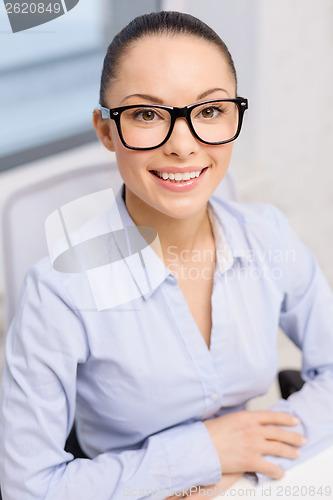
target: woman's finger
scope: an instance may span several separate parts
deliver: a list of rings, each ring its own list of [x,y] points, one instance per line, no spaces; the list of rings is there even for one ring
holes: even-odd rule
[[[292,426],[296,425],[300,423],[299,419],[293,415],[287,413],[268,410],[262,410],[254,412],[258,422],[263,425],[267,425],[271,424],[273,425]]]
[[[263,426],[263,435],[265,439],[270,440],[278,441],[295,446],[302,446],[306,443],[306,439],[301,434],[278,427],[272,426]]]
[[[281,479],[284,475],[284,470],[276,465],[272,464],[267,461],[263,459],[259,459],[255,465],[254,470],[249,470],[249,472],[256,472],[264,474],[274,479]]]
[[[291,459],[295,459],[300,456],[300,452],[297,447],[292,446],[276,441],[265,440],[265,443],[263,453],[265,455],[277,456]]]

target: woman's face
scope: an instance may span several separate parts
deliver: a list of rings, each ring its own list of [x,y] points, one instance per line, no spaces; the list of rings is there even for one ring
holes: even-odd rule
[[[106,106],[110,108],[119,106],[139,104],[158,104],[181,107],[207,100],[235,97],[235,83],[223,54],[217,46],[199,38],[183,35],[169,37],[165,35],[157,35],[144,38],[136,42],[121,60],[116,79],[112,81],[106,96]],[[135,200],[142,205],[143,202],[158,211],[175,218],[190,217],[204,206],[224,176],[232,153],[233,143],[215,146],[207,145],[197,140],[192,134],[184,118],[177,118],[172,134],[166,143],[157,149],[149,151],[137,151],[126,148],[121,143],[114,120],[104,120],[104,128],[106,135],[102,142],[110,149],[115,151],[121,176],[126,186],[127,196],[131,197],[132,208]],[[153,169],[168,172],[180,169],[184,172],[184,166],[186,171],[193,172],[208,167],[194,187],[186,192],[177,192],[166,189],[161,181],[154,176]]]

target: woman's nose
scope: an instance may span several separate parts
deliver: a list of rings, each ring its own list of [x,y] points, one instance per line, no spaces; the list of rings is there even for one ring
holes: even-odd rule
[[[176,155],[181,158],[186,158],[191,155],[199,151],[200,146],[199,142],[193,135],[185,118],[179,117],[181,118],[176,119],[172,133],[169,139],[164,145],[164,152],[169,155]]]

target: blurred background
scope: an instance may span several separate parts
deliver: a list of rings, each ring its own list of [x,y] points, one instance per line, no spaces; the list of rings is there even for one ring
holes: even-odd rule
[[[238,71],[239,95],[249,98],[249,106],[241,135],[236,142],[230,169],[235,176],[241,200],[273,203],[283,211],[300,237],[314,252],[329,282],[333,287],[333,268],[331,261],[333,246],[333,168],[331,154],[333,143],[333,6],[332,0],[269,0],[155,0],[80,0],[79,4],[67,14],[51,22],[13,35],[3,7],[0,13],[0,101],[1,105],[0,184],[0,216],[4,201],[14,190],[35,180],[89,163],[110,161],[110,153],[97,142],[92,123],[92,110],[98,103],[99,83],[105,51],[113,36],[136,15],[159,10],[178,10],[195,15],[214,28],[228,46]],[[282,366],[300,366],[300,353],[281,337]],[[0,244],[0,332],[4,335],[2,304],[5,294]]]

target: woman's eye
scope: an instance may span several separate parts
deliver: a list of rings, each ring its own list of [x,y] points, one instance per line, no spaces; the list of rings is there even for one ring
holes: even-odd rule
[[[142,118],[146,121],[150,121],[154,119],[155,115],[154,111],[148,110],[142,112]]]
[[[214,107],[210,107],[203,109],[200,113],[200,115],[204,118],[213,118],[217,116],[221,110],[218,109]]]
[[[159,117],[158,116],[156,112],[153,110],[148,109],[146,110],[140,111],[136,113],[135,117],[144,121],[152,121]]]

